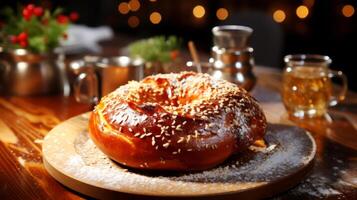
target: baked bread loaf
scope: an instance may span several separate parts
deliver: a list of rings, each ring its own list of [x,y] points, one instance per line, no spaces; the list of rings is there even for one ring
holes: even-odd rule
[[[262,139],[265,133],[267,124],[266,119],[256,100],[249,95],[246,91],[232,83],[222,80],[217,80],[206,74],[191,72],[184,72],[176,74],[160,74],[148,77],[139,82],[132,81],[102,98],[91,114],[89,124],[90,135],[95,144],[112,159],[123,165],[130,167],[154,170],[201,170],[213,167],[221,163],[233,154],[245,150],[256,141]]]

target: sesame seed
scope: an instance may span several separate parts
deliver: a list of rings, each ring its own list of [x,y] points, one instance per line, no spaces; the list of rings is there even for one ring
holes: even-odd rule
[[[188,135],[186,140],[187,144],[190,140],[191,139],[191,135]]]
[[[196,130],[193,132],[195,133],[194,137],[197,138],[199,134],[200,133]]]
[[[164,148],[169,148],[167,147],[171,144],[168,143],[166,143],[162,145]]]
[[[176,142],[178,143],[182,143],[184,141],[184,137],[180,137],[180,139]]]
[[[183,130],[181,127],[181,125],[179,125],[174,129],[181,131]]]

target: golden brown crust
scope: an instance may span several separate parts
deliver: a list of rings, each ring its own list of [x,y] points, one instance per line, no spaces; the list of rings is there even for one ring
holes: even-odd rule
[[[131,82],[102,98],[101,102],[97,105],[90,118],[90,135],[99,148],[110,157],[120,163],[130,167],[137,168],[175,170],[198,170],[210,168],[222,162],[233,153],[247,149],[254,141],[263,137],[266,129],[266,118],[255,100],[244,90],[231,83],[221,80],[216,80],[206,74],[200,74],[192,72],[183,72],[178,74],[162,74],[148,77],[140,82]]]

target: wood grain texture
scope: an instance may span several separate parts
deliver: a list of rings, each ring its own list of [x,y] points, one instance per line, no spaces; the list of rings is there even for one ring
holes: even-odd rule
[[[60,122],[56,115],[49,109],[45,107],[40,107],[35,103],[36,97],[29,100],[16,98],[0,98],[0,184],[0,199],[56,199],[56,197],[61,196],[61,199],[82,199],[80,197],[67,190],[50,176],[44,168],[42,160],[42,141],[47,132]],[[82,104],[81,110],[74,109],[72,114],[74,115],[87,110],[88,106]],[[78,104],[72,99],[65,99],[67,105]],[[52,109],[56,107],[56,102],[47,101]],[[67,117],[71,117],[70,113]]]

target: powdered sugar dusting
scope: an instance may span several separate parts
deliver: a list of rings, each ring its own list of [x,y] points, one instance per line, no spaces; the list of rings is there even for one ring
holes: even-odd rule
[[[213,169],[199,172],[182,173],[166,172],[151,172],[128,169],[114,162],[101,152],[90,139],[87,132],[84,131],[75,138],[74,147],[76,154],[70,155],[63,159],[63,173],[82,181],[88,183],[118,191],[124,191],[135,193],[139,191],[143,194],[154,195],[158,193],[168,195],[210,194],[234,191],[238,191],[263,185],[269,182],[277,180],[295,172],[304,165],[306,161],[311,162],[315,151],[314,144],[309,137],[305,137],[302,129],[286,126],[281,126],[271,125],[268,129],[266,136],[266,140],[269,146],[273,146],[270,151],[264,152],[260,152],[248,151],[234,156],[221,165]],[[60,151],[60,147],[54,147],[59,149],[59,156],[63,156]]]

